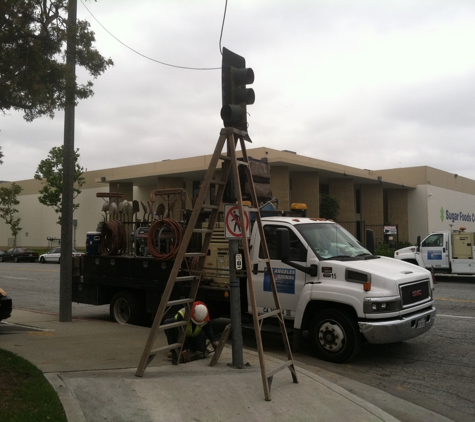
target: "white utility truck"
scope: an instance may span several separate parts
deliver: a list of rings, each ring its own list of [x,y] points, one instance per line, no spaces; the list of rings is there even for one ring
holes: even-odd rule
[[[475,262],[474,258],[475,246],[475,233],[471,232],[467,232],[465,227],[460,227],[460,230],[445,230],[432,233],[421,241],[419,236],[416,246],[408,247],[395,251],[394,258],[415,264],[433,271],[437,275],[459,275],[464,276],[471,275],[475,275]]]
[[[262,221],[281,304],[289,332],[293,332],[294,347],[298,348],[304,331],[308,331],[311,345],[316,355],[321,359],[334,362],[346,362],[358,355],[363,340],[372,343],[395,343],[411,339],[427,332],[433,325],[436,313],[433,296],[433,282],[430,272],[423,268],[390,258],[372,255],[347,231],[335,222],[316,218],[276,216],[263,218]],[[119,256],[101,255],[100,250],[96,253],[80,257],[74,268],[78,269],[73,278],[73,301],[98,305],[110,303],[112,318],[123,323],[138,321],[146,313],[153,315],[156,311],[173,262],[156,260],[153,256]],[[250,243],[252,268],[244,269],[253,273],[254,288],[259,313],[272,312],[274,306],[266,265],[260,246],[260,234],[256,223],[252,229]],[[216,276],[203,276],[197,298],[208,304],[212,318],[229,315],[229,277],[223,276],[225,268],[221,265]],[[244,276],[240,281],[243,325],[251,312],[247,281]],[[173,231],[164,230],[161,235],[165,242],[174,242]],[[219,247],[217,257],[222,264],[229,262]]]

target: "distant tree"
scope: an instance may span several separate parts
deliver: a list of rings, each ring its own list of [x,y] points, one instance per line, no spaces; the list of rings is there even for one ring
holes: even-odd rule
[[[4,155],[2,151],[2,148],[0,145],[0,164],[3,164],[3,160],[1,159],[5,156]]]
[[[10,187],[0,187],[0,216],[10,228],[12,235],[14,239],[14,246],[16,246],[16,238],[18,234],[22,229],[19,225],[20,225],[21,218],[15,216],[19,212],[15,207],[20,203],[17,197],[23,189],[22,187],[14,183],[12,183]]]
[[[61,225],[62,203],[63,169],[63,146],[59,147],[53,147],[50,151],[47,159],[41,161],[34,176],[35,179],[40,180],[44,184],[43,188],[39,191],[40,195],[38,199],[41,204],[52,207],[59,216],[57,223]],[[82,175],[84,169],[78,164],[79,156],[79,149],[75,150],[75,158],[74,181],[75,185],[73,189],[73,200],[81,193],[80,189],[86,181]],[[79,207],[79,203],[73,203],[73,212]]]
[[[322,198],[322,202],[320,204],[320,217],[336,221],[340,211],[340,203],[338,198],[332,196],[327,194],[323,194]]]
[[[1,0],[0,8],[0,111],[4,113],[11,109],[24,111],[24,120],[31,121],[43,115],[54,117],[54,112],[65,107],[65,85],[68,73],[66,66],[67,10],[69,0]],[[76,27],[76,63],[87,71],[95,79],[114,63],[111,59],[105,59],[93,46],[95,35],[89,28],[89,22],[78,19]],[[76,84],[75,96],[78,100],[87,98],[93,95],[93,83],[89,80],[83,85]]]

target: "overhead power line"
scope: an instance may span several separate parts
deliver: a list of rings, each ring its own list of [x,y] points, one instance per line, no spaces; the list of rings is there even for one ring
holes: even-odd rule
[[[171,67],[176,68],[188,70],[201,70],[199,71],[208,70],[221,70],[221,67],[195,67],[181,66],[168,63],[160,61],[145,55],[132,48],[123,42],[119,39],[106,28],[94,15],[87,7],[82,0],[81,3],[98,24],[111,36],[122,45],[136,54],[146,59],[157,63],[162,65]],[[223,22],[221,30],[221,35],[222,37],[222,33],[224,25],[224,17]],[[219,42],[221,43],[221,37]],[[226,7],[227,5],[227,0],[226,1]]]

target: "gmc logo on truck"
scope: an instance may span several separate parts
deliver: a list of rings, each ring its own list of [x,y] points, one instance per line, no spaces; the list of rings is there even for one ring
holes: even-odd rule
[[[412,292],[412,297],[417,297],[422,295],[422,290],[417,290]]]

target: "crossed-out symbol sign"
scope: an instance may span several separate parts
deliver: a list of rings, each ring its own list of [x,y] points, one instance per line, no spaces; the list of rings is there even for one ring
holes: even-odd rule
[[[225,237],[230,239],[241,238],[244,231],[248,238],[250,234],[249,225],[250,227],[249,218],[248,206],[244,206],[244,219],[241,219],[239,213],[239,208],[235,205],[231,205],[227,204],[229,205],[225,205]]]

